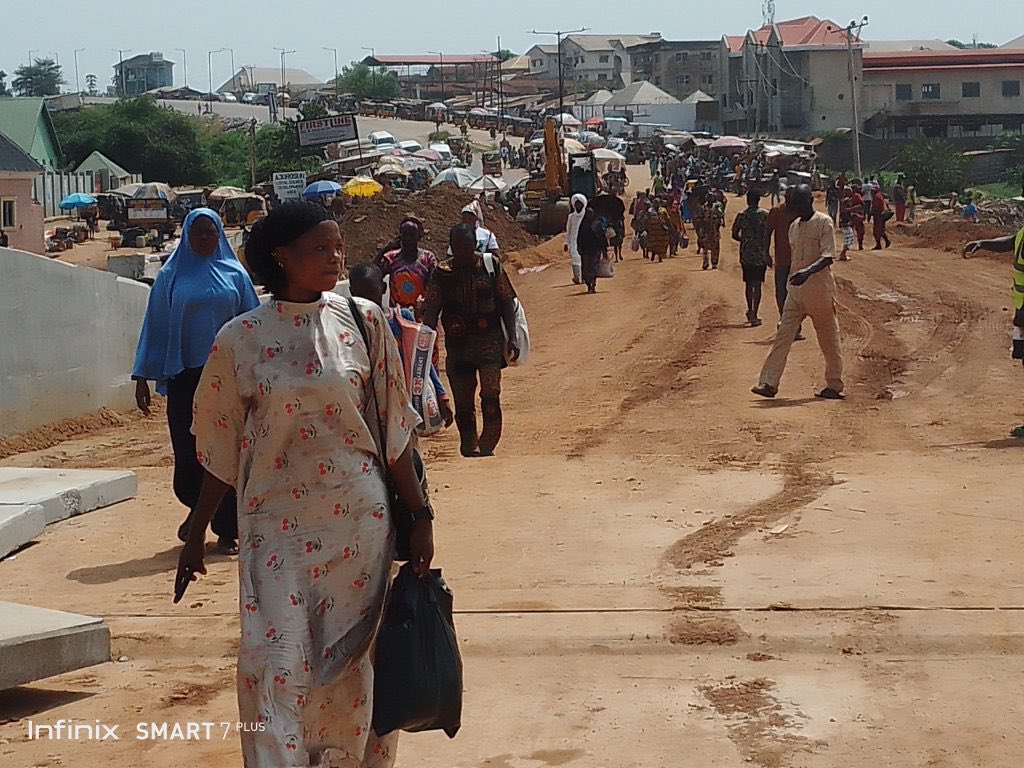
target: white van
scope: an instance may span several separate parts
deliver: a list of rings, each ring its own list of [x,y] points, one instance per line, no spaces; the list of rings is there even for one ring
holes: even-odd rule
[[[399,142],[398,147],[410,153],[414,153],[423,149],[424,147],[419,142],[412,140],[408,140]]]
[[[398,140],[390,133],[386,131],[371,132],[367,137],[369,141],[373,144],[376,149],[383,151],[390,151],[398,147]]]
[[[429,149],[435,151],[441,155],[443,164],[445,168],[453,167],[454,163],[454,157],[449,145],[444,143],[433,143],[429,145]]]

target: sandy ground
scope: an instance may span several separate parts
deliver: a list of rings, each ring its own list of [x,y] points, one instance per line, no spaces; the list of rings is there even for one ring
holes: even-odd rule
[[[1008,357],[1010,264],[900,246],[836,266],[849,398],[841,403],[814,401],[823,365],[813,337],[794,348],[779,400],[761,401],[748,394],[770,345],[777,312],[766,300],[764,328],[747,329],[735,247],[725,243],[722,271],[703,273],[694,252],[658,265],[633,256],[590,297],[573,287],[557,240],[540,249],[557,266],[516,279],[530,317],[535,357],[505,378],[507,436],[494,460],[458,459],[454,433],[429,442],[429,466],[438,512],[436,561],[454,588],[467,686],[463,730],[454,741],[438,734],[404,736],[398,765],[428,768],[660,768],[757,765],[764,768],[1018,766],[1024,750],[1024,632],[1019,529],[1024,516],[1011,479],[1021,449],[1004,435],[1020,419],[1019,370]],[[169,444],[163,422],[137,418],[37,452],[12,455],[5,463],[30,466],[129,467],[140,473],[140,498],[51,528],[38,543],[0,565],[0,598],[102,616],[111,624],[115,662],[0,694],[0,763],[14,767],[240,765],[237,736],[192,742],[31,742],[23,719],[49,723],[61,718],[121,723],[235,720],[236,580],[233,561],[213,555],[209,574],[177,608],[169,601],[181,510],[170,493]]]

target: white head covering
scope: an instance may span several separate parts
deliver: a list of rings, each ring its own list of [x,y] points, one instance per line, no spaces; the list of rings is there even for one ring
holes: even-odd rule
[[[570,200],[570,212],[567,220],[566,235],[566,243],[568,247],[573,264],[578,267],[582,262],[581,257],[578,250],[577,239],[581,223],[585,215],[588,202],[586,197],[582,194],[574,194]],[[577,213],[576,206],[577,202],[583,203],[583,208]]]

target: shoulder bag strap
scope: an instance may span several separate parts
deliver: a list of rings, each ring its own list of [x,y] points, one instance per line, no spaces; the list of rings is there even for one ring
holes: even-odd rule
[[[379,405],[374,380],[374,373],[376,366],[371,349],[370,339],[365,320],[354,299],[350,297],[347,300],[351,312],[356,323],[367,350],[367,354],[370,365],[370,400],[372,404],[377,433],[376,438],[378,445],[379,458],[382,467],[387,467],[387,455],[386,428],[380,417]],[[385,357],[385,378],[387,375]]]

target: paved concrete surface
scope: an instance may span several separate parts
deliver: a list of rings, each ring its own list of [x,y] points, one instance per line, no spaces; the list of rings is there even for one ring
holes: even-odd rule
[[[110,657],[110,630],[101,619],[29,606],[0,602],[0,691],[109,661]]]
[[[132,498],[137,494],[137,481],[134,472],[110,470],[72,470],[0,467],[0,558],[18,549],[41,534],[44,526]]]

